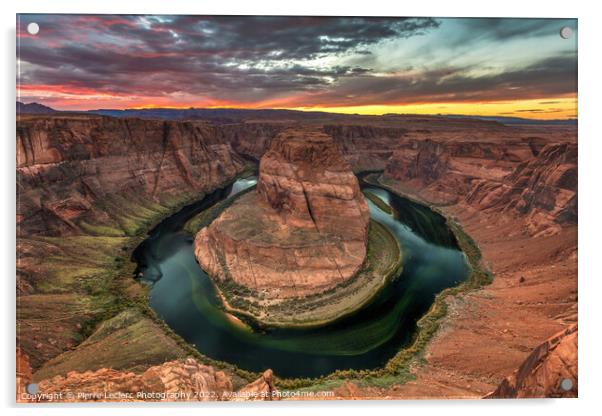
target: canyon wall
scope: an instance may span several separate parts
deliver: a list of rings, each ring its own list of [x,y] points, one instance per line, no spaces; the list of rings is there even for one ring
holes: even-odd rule
[[[344,240],[355,240],[366,241],[368,216],[368,207],[361,193],[358,181],[337,145],[327,134],[299,129],[288,129],[272,141],[269,151],[261,158],[257,188],[259,195],[275,210],[281,215],[285,223],[296,226],[314,228],[319,232],[339,236]]]
[[[577,224],[577,144],[562,143],[549,145],[543,148],[537,156],[521,163],[508,175],[502,181],[495,183],[481,180],[476,182],[466,198],[466,202],[483,210],[508,211],[527,218],[527,224],[532,234],[558,232],[561,225]]]
[[[332,137],[338,144],[347,160],[351,165],[355,172],[370,170],[380,170],[384,169],[395,148],[399,147],[405,140],[408,130],[400,127],[388,127],[368,125],[335,125],[327,124],[323,126],[323,131]]]
[[[81,232],[81,221],[88,224],[111,223],[111,210],[102,205],[109,195],[118,195],[134,200],[142,197],[157,203],[171,196],[181,197],[186,192],[197,193],[211,189],[234,177],[243,167],[244,163],[216,128],[203,122],[178,122],[82,116],[68,116],[36,117],[20,117],[17,127],[17,180],[18,188],[17,221],[19,234],[65,235]]]
[[[401,145],[408,130],[404,128],[351,124],[316,124],[309,127],[315,130],[321,130],[334,139],[346,159],[351,164],[353,171],[374,170],[381,170],[385,168],[387,161],[391,156],[394,149]],[[231,144],[235,151],[241,155],[257,161],[269,150],[272,140],[282,131],[292,127],[303,128],[307,125],[301,123],[265,122],[254,122],[249,121],[242,123],[225,124],[218,127],[226,142]]]
[[[225,143],[230,143],[233,148],[237,153],[258,162],[265,152],[269,149],[272,139],[277,136],[280,132],[289,126],[284,123],[246,122],[244,123],[228,124],[220,125],[219,130]]]
[[[578,328],[575,324],[549,338],[536,347],[533,351],[515,372],[502,381],[496,390],[485,398],[517,398],[578,397],[577,377],[578,373],[577,363],[578,345]]]
[[[539,140],[507,140],[502,143],[442,142],[428,140],[412,142],[409,147],[396,150],[389,161],[383,175],[384,180],[392,180],[408,191],[416,193],[428,201],[438,205],[464,204],[480,211],[506,212],[526,218],[531,234],[558,232],[558,224],[576,224],[577,218],[577,145],[573,143],[543,143]]]
[[[422,138],[410,133],[406,142],[396,149],[379,181],[400,192],[434,206],[470,235],[480,249],[483,264],[494,276],[493,283],[473,293],[447,299],[448,314],[442,321],[440,330],[425,351],[426,362],[415,371],[416,380],[382,393],[404,398],[449,397],[459,398],[480,397],[494,391],[506,377],[519,367],[542,342],[560,331],[565,331],[577,322],[577,145],[575,129],[554,126],[483,127],[452,132],[434,131]],[[555,395],[559,393],[532,383],[533,389],[517,394],[525,396]],[[576,372],[577,360],[576,343],[566,363]],[[541,374],[529,379],[537,382]]]
[[[79,372],[74,371],[39,381],[36,386],[39,399],[27,395],[27,386],[32,380],[22,375],[31,373],[27,356],[17,348],[18,365],[17,370],[17,402],[105,402],[109,401],[128,402],[139,402],[160,401],[164,402],[183,401],[229,401],[278,400],[278,393],[274,386],[272,372],[268,369],[256,380],[235,390],[232,379],[229,375],[210,366],[198,363],[194,358],[170,361],[149,368],[141,373],[114,370],[109,368],[102,368],[95,371]],[[61,395],[61,399],[53,400],[54,395]]]
[[[245,168],[246,164],[232,148],[218,128],[203,122],[178,122],[154,120],[125,119],[75,114],[21,115],[17,118],[16,140],[17,216],[17,342],[31,358],[32,367],[36,370],[51,359],[76,347],[103,318],[109,318],[126,293],[133,296],[144,296],[132,275],[133,271],[126,257],[131,245],[156,222],[183,204],[199,197],[232,179]],[[146,331],[157,334],[162,330],[148,321]],[[163,357],[171,356],[172,352],[166,352]]]

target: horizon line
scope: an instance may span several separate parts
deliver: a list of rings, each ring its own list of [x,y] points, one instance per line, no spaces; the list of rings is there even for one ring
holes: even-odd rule
[[[296,107],[268,107],[264,108],[232,106],[209,106],[205,107],[187,106],[149,106],[118,108],[93,108],[76,110],[74,109],[60,109],[53,107],[34,101],[28,103],[16,100],[25,105],[36,104],[44,106],[58,112],[73,113],[87,113],[97,111],[141,111],[164,110],[178,110],[182,111],[191,110],[233,110],[256,111],[286,111],[306,113],[318,113],[342,115],[355,116],[369,116],[373,117],[392,116],[426,116],[449,117],[471,117],[517,119],[540,121],[577,121],[579,116],[560,118],[542,118],[505,114],[452,113],[428,112],[419,113],[415,112],[397,112],[367,113],[355,112],[335,111],[324,108]]]

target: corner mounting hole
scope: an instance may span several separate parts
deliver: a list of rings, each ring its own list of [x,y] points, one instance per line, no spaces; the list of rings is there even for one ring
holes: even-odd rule
[[[568,378],[563,378],[565,379],[561,380],[560,386],[562,390],[566,391],[570,391],[572,389],[573,385],[573,384],[572,380]]]
[[[39,32],[40,28],[38,24],[34,22],[32,22],[27,25],[27,32],[31,35],[37,35]]]
[[[572,35],[572,30],[569,26],[565,26],[561,28],[560,33],[561,38],[565,39],[569,39]]]
[[[31,384],[27,384],[26,389],[27,393],[34,395],[34,394],[38,393],[38,384],[34,383],[29,383]]]

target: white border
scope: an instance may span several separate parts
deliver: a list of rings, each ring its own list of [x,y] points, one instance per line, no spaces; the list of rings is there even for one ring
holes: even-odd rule
[[[15,235],[15,146],[14,142],[15,110],[15,13],[137,13],[160,14],[250,14],[359,15],[489,17],[579,17],[579,223],[579,322],[580,326],[579,369],[579,400],[473,401],[329,402],[310,403],[302,402],[271,404],[203,404],[175,408],[175,405],[138,407],[110,405],[99,408],[64,406],[45,407],[38,411],[46,415],[106,414],[108,409],[148,415],[163,415],[168,412],[203,413],[243,413],[251,415],[273,412],[300,415],[317,412],[344,412],[351,415],[364,415],[377,405],[381,412],[393,414],[421,412],[468,416],[473,414],[504,415],[515,413],[577,414],[594,408],[596,398],[601,394],[599,349],[602,344],[599,320],[602,316],[600,308],[601,276],[599,269],[601,227],[598,216],[602,202],[601,192],[602,138],[599,127],[602,120],[599,102],[602,96],[599,79],[601,64],[598,42],[601,37],[602,18],[593,2],[559,1],[531,2],[523,0],[508,0],[497,2],[459,0],[438,2],[429,0],[410,2],[398,1],[304,0],[297,2],[268,0],[196,2],[181,0],[147,0],[143,1],[101,0],[94,2],[59,0],[46,1],[20,0],[19,3],[2,1],[2,55],[1,110],[3,131],[1,180],[3,197],[0,204],[4,223],[2,229],[1,263],[5,272],[2,278],[4,300],[2,326],[5,336],[1,344],[3,361],[1,381],[2,405],[9,408],[8,414],[14,414],[19,410],[14,408],[14,375],[15,297],[14,293]],[[27,408],[19,411],[24,414],[34,413],[35,409]]]

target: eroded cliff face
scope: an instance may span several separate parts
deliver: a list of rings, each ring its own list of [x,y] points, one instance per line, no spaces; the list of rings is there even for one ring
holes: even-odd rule
[[[508,140],[502,143],[469,143],[463,142],[449,143],[426,140],[413,143],[411,147],[397,150],[390,160],[384,173],[384,178],[396,181],[411,192],[415,192],[428,201],[441,205],[464,204],[480,211],[508,212],[526,219],[531,234],[558,232],[558,224],[575,224],[577,219],[577,145],[572,143],[566,143],[543,145],[540,140]]]
[[[317,123],[309,128],[322,131],[333,138],[343,155],[354,171],[373,170],[380,170],[384,169],[394,150],[402,145],[408,130],[404,128],[354,124],[327,124]],[[226,142],[230,143],[236,152],[248,158],[258,161],[270,148],[272,140],[281,132],[290,128],[304,128],[304,124],[290,121],[277,121],[269,122],[247,121],[248,122],[219,125],[219,129]]]
[[[32,374],[26,356],[17,348],[17,402],[46,402],[50,401],[67,402],[138,402],[160,401],[165,402],[183,401],[278,400],[278,395],[274,384],[272,370],[267,370],[255,381],[235,390],[233,384],[232,378],[223,371],[217,371],[214,367],[201,364],[194,358],[170,361],[149,368],[142,373],[128,372],[105,368],[94,371],[80,372],[72,371],[66,374],[42,380],[37,383],[38,398],[27,395],[26,386],[32,380],[22,375],[27,373]]]
[[[547,234],[559,232],[560,226],[564,224],[577,224],[577,148],[576,144],[565,143],[546,146],[537,156],[518,165],[514,171],[498,183],[489,183],[485,181],[476,181],[473,188],[466,198],[468,203],[484,210],[510,211],[520,216],[525,216],[530,232],[535,235],[541,233]]]
[[[473,187],[475,180],[482,179],[495,182],[500,180],[511,172],[513,167],[516,163],[533,157],[533,151],[528,142],[516,140],[502,143],[486,142],[451,142],[439,140],[425,139],[426,140],[412,140],[402,147],[396,150],[388,162],[384,172],[384,178],[394,180],[401,184],[410,192],[417,192],[427,200],[434,203],[446,205],[460,203]]]
[[[226,143],[230,143],[237,153],[253,160],[259,161],[263,155],[269,148],[272,140],[283,130],[287,128],[287,123],[244,122],[246,123],[226,124],[218,127]]]
[[[366,240],[368,208],[359,188],[359,184],[350,167],[336,144],[328,135],[317,132],[293,129],[282,133],[273,141],[269,151],[261,159],[257,189],[258,193],[282,218],[285,223],[294,226],[317,229],[321,233],[340,236],[344,240]]]
[[[406,181],[414,181],[418,184],[425,186],[441,178],[441,176],[447,172],[450,166],[450,152],[445,144],[435,142],[428,139],[421,142],[414,142],[411,148],[402,150],[396,152],[393,159],[388,162],[386,169],[386,174],[394,179]]]
[[[577,186],[576,131],[551,127],[524,127],[496,133],[459,131],[456,139],[441,139],[437,134],[430,138],[439,145],[440,156],[419,171],[441,173],[432,176],[429,184],[419,177],[409,179],[405,171],[416,166],[420,150],[435,155],[436,146],[417,143],[397,150],[380,181],[400,192],[433,204],[449,218],[459,224],[479,246],[484,263],[494,276],[493,282],[479,291],[448,300],[448,315],[443,321],[437,335],[425,352],[427,364],[416,373],[417,380],[388,391],[398,397],[424,398],[436,396],[462,398],[482,396],[496,389],[502,379],[523,363],[532,350],[553,334],[577,322],[577,218],[569,214],[576,205]],[[568,364],[576,366],[577,359],[575,355]]]
[[[118,284],[121,291],[139,292],[126,258],[131,238],[147,232],[153,223],[188,201],[192,200],[232,179],[245,168],[245,163],[232,148],[218,128],[203,122],[176,122],[155,120],[119,119],[98,116],[59,114],[46,116],[20,115],[17,121],[17,208],[17,319],[19,343],[31,359],[32,367],[37,370],[42,364],[81,343],[83,334],[90,334],[89,322],[94,322],[117,302],[114,293]]]
[[[222,281],[229,280],[276,299],[304,296],[329,289],[347,280],[357,272],[365,259],[369,213],[367,204],[360,190],[358,182],[337,146],[330,137],[318,131],[291,129],[282,133],[272,141],[270,149],[261,160],[257,192],[244,195],[225,211],[209,226],[198,233],[195,242],[195,253],[201,266],[214,277]]]
[[[578,328],[575,324],[556,334],[535,348],[518,369],[510,376],[503,380],[496,390],[485,398],[539,398],[562,397],[578,397],[578,391]],[[563,385],[563,381],[568,384]]]
[[[197,193],[214,188],[237,174],[244,164],[215,127],[201,122],[194,123],[84,116],[67,116],[35,117],[20,117],[17,126],[17,174],[18,190],[17,219],[19,234],[66,235],[80,233],[83,221],[88,225],[110,224],[119,226],[112,217],[111,207],[106,202],[116,196],[134,200],[146,199],[157,203],[172,196],[181,196],[187,192]]]
[[[332,137],[341,149],[344,156],[356,172],[368,170],[381,170],[385,168],[388,160],[392,155],[394,150],[403,144],[409,129],[398,127],[387,127],[368,125],[335,125],[327,124],[323,126],[323,131]]]

